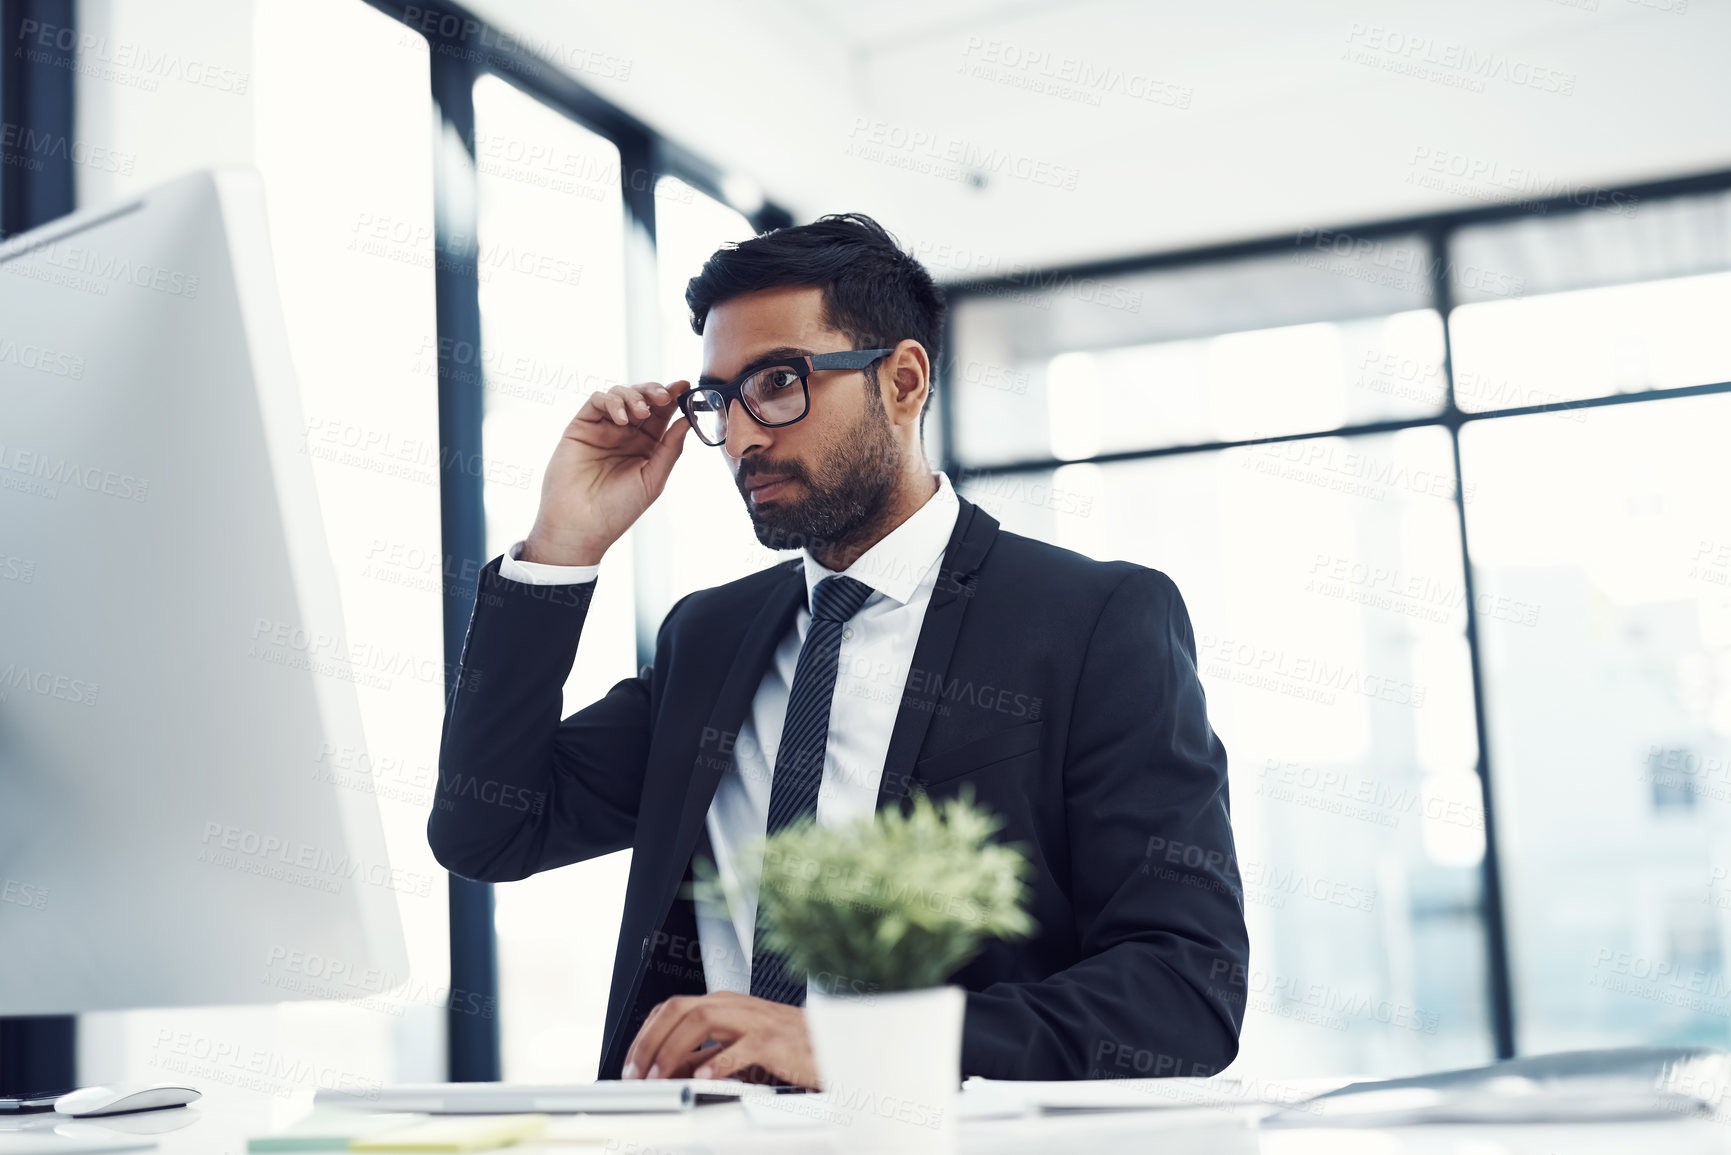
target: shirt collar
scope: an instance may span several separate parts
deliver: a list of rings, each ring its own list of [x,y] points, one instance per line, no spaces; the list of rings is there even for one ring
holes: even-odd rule
[[[949,478],[943,471],[934,471],[939,487],[926,503],[857,558],[845,571],[832,571],[816,560],[808,549],[802,552],[808,611],[816,584],[839,572],[864,583],[901,605],[908,604],[932,566],[941,559],[952,533],[960,507]]]

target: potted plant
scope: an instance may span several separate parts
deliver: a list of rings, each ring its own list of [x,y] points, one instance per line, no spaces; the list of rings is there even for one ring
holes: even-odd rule
[[[982,949],[987,938],[1026,938],[1036,927],[1026,909],[1028,860],[1019,848],[991,841],[1002,821],[974,804],[971,789],[935,805],[916,784],[909,808],[889,808],[847,825],[825,827],[806,819],[763,841],[757,885],[765,945],[786,954],[789,973],[811,979],[805,1018],[831,1116],[868,1142],[893,1142],[897,1149],[939,1149],[954,1141],[954,1102],[959,1083],[964,990],[945,981]],[[711,897],[729,897],[709,868],[702,886]]]

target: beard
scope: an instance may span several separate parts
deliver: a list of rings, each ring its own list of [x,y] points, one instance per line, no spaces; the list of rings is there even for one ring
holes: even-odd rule
[[[902,466],[902,455],[876,388],[868,392],[864,416],[823,459],[823,476],[815,476],[798,462],[766,465],[756,473],[784,474],[803,483],[803,496],[796,500],[778,500],[759,506],[744,495],[755,534],[760,543],[773,551],[848,544],[868,531],[886,510]]]

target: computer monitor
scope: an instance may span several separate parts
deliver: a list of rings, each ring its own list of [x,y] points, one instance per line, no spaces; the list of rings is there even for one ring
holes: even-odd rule
[[[407,972],[396,896],[405,883],[388,858],[375,799],[329,773],[333,751],[349,761],[365,745],[334,570],[325,536],[271,260],[261,179],[243,168],[190,175],[111,208],[78,213],[0,244],[0,1014],[43,1014],[140,1007],[237,1004],[374,994]]]

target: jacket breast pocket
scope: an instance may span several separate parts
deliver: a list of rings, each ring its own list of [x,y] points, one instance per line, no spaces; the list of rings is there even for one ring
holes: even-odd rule
[[[1044,719],[991,733],[924,757],[915,763],[913,773],[915,778],[929,785],[941,782],[999,763],[1038,751],[1042,742]]]

